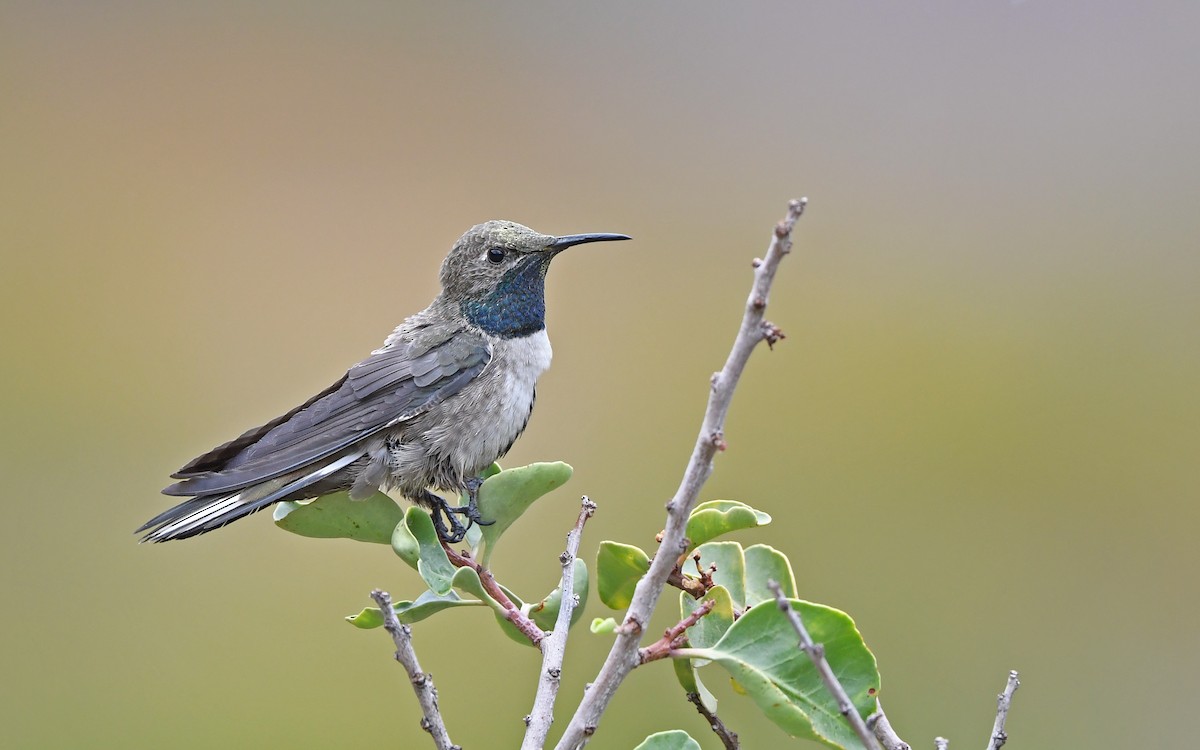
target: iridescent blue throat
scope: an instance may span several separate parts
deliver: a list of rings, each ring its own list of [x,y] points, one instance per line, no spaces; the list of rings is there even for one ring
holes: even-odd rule
[[[544,279],[553,255],[549,253],[539,253],[523,259],[505,274],[492,292],[482,300],[465,300],[460,303],[460,309],[468,320],[489,334],[503,338],[515,338],[529,335],[545,329],[545,310]]]

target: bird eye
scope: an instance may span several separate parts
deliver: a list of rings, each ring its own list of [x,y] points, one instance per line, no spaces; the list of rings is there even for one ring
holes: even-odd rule
[[[504,260],[506,253],[504,249],[499,247],[492,247],[487,252],[487,257],[490,262],[498,264]]]

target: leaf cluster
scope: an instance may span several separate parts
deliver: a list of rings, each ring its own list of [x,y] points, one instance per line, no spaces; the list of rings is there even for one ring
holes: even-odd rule
[[[797,647],[795,633],[767,585],[777,581],[825,654],[859,714],[865,717],[876,711],[880,680],[876,662],[850,616],[836,609],[800,599],[792,566],[784,553],[762,543],[747,547],[720,537],[771,523],[770,515],[738,501],[714,500],[697,505],[687,522],[688,548],[678,557],[672,583],[679,588],[680,627],[694,620],[665,646],[683,693],[696,695],[705,709],[715,716],[718,702],[702,678],[715,664],[731,680],[736,692],[749,697],[769,720],[791,735],[815,740],[836,748],[862,748],[820,678],[808,655]],[[572,472],[569,465],[557,461],[504,470],[493,464],[479,492],[480,513],[494,524],[473,527],[467,538],[469,553],[459,555],[440,543],[429,515],[415,506],[404,510],[382,492],[362,501],[352,501],[343,492],[306,503],[281,503],[274,512],[277,526],[307,537],[338,538],[388,545],[401,560],[418,572],[427,589],[411,599],[392,603],[401,623],[416,623],[445,610],[482,606],[491,608],[501,629],[518,643],[538,643],[516,624],[525,617],[543,632],[554,627],[562,599],[559,588],[531,603],[494,579],[488,566],[495,548],[508,529],[537,500],[566,483]],[[638,582],[650,567],[651,554],[635,546],[614,541],[600,543],[595,566],[596,589],[603,604],[616,611],[628,608]],[[650,736],[638,747],[647,750],[681,750],[700,747],[686,732],[674,730]],[[582,616],[590,585],[588,564],[574,560],[574,594],[580,604],[572,611],[572,624]],[[345,619],[358,628],[376,628],[384,624],[381,610],[369,606]],[[592,620],[591,633],[601,636],[615,632],[619,622],[610,617]]]

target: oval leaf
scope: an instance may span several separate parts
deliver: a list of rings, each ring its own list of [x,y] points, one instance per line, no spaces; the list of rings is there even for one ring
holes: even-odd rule
[[[602,541],[597,552],[597,584],[599,597],[604,604],[612,609],[621,610],[629,606],[637,583],[649,569],[650,561],[646,553],[638,547],[610,541]]]
[[[783,553],[768,545],[758,544],[744,549],[746,592],[746,606],[754,606],[764,601],[774,601],[774,595],[767,585],[768,581],[774,580],[780,584],[786,597],[794,599],[797,595],[795,578],[788,559]]]
[[[424,619],[441,610],[463,606],[479,606],[483,604],[481,601],[462,598],[452,591],[442,597],[431,591],[426,591],[414,601],[404,601],[393,603],[393,608],[401,624],[411,624]],[[361,629],[377,628],[383,625],[383,617],[380,609],[372,607],[363,609],[360,613],[344,618],[350,623]]]
[[[451,590],[455,571],[442,546],[431,518],[426,512],[414,506],[409,508],[404,518],[403,525],[416,541],[418,546],[417,569],[422,578],[432,591],[439,595],[444,595]],[[393,549],[399,550],[395,541],[401,530],[397,529],[397,534],[393,534]]]
[[[285,530],[303,536],[317,538],[346,538],[359,541],[390,544],[394,528],[404,518],[404,510],[391,498],[380,491],[363,500],[351,500],[347,492],[336,492],[309,502],[298,503],[289,501],[278,503],[275,507],[273,518],[276,525]]]
[[[807,655],[797,647],[797,636],[782,611],[772,606],[757,606],[745,613],[713,647],[705,649],[682,649],[679,656],[709,659],[724,666],[769,719],[793,736],[815,739],[831,746],[856,749],[862,747],[846,720],[840,715],[836,702],[826,689]],[[880,680],[876,662],[850,617],[839,610],[799,600],[791,600],[791,605],[800,615],[815,642],[824,645],[826,657],[858,711],[864,718],[876,709]]]
[[[743,529],[767,525],[772,521],[771,516],[741,502],[725,500],[715,500],[699,504],[689,516],[685,534],[690,541],[693,548],[724,534]]]
[[[420,557],[420,544],[405,522],[401,521],[395,528],[390,539],[391,545],[395,553],[411,567],[417,570]]]
[[[633,750],[701,750],[701,746],[683,730],[672,730],[651,734]]]
[[[485,480],[478,493],[478,504],[481,518],[492,523],[480,527],[480,538],[475,555],[484,567],[488,566],[492,552],[501,535],[538,499],[566,483],[573,473],[572,467],[562,462],[534,463],[527,466],[504,470]]]

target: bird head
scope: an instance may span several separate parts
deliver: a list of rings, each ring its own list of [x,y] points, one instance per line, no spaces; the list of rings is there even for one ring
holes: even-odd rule
[[[567,248],[584,243],[630,239],[627,235],[602,233],[571,235],[558,237],[540,234],[516,222],[493,220],[473,227],[458,240],[444,261],[441,271],[442,295],[445,300],[457,306],[468,320],[490,334],[507,338],[529,335],[544,328],[544,278],[552,259]]]

